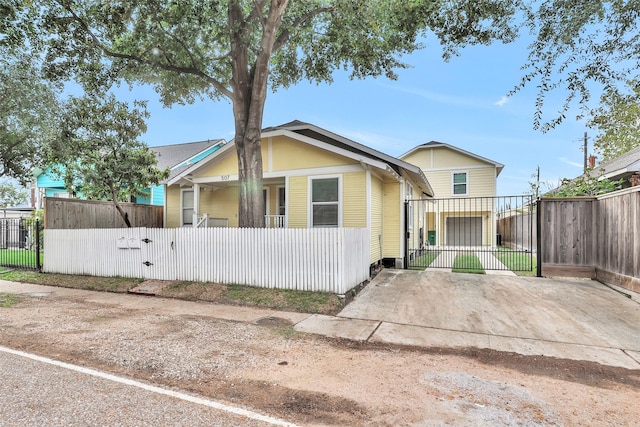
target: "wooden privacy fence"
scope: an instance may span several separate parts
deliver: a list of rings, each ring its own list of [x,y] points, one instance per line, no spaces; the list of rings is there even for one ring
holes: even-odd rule
[[[535,251],[537,244],[536,233],[537,229],[536,224],[536,210],[530,207],[529,212],[518,212],[502,217],[497,220],[497,229],[499,237],[498,246],[504,246],[515,249],[526,249],[531,248]]]
[[[112,202],[92,201],[75,199],[46,197],[45,201],[44,222],[46,229],[78,229],[101,228],[118,228],[127,226]],[[130,203],[121,203],[123,209],[127,214],[133,227],[164,227],[163,212],[163,207]]]
[[[179,228],[165,229],[143,228],[120,228],[122,229],[45,230],[45,251],[43,272],[103,276],[117,276],[164,280],[179,280],[236,284],[260,287],[329,292],[343,294],[369,278],[369,234],[367,229],[342,228],[332,229],[264,229],[234,228]]]
[[[595,278],[604,282],[618,285],[640,292],[640,186],[597,197],[573,198],[543,198],[540,205],[541,213],[541,235],[540,250],[542,258],[542,275],[549,276],[558,275]]]

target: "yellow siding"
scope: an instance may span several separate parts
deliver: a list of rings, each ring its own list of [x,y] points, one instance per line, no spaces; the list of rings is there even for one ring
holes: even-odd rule
[[[166,187],[166,199],[167,199],[165,208],[166,214],[166,228],[173,228],[180,227],[180,187],[176,186]]]
[[[473,169],[461,169],[460,171],[468,172],[468,194],[465,196],[452,196],[452,187],[453,173],[451,170],[441,171],[423,171],[434,191],[434,196],[437,198],[462,197],[488,197],[496,195],[496,179],[495,174],[497,170],[493,167]]]
[[[273,167],[273,171],[293,170],[297,169],[335,166],[353,164],[359,164],[356,161],[301,142],[282,137],[272,139]]]
[[[366,228],[366,206],[367,202],[366,197],[366,172],[362,171],[363,172],[347,173],[343,174],[343,196],[342,200],[343,210],[343,227],[349,227]]]
[[[371,239],[371,247],[370,262],[373,264],[382,258],[383,227],[383,185],[381,180],[373,176],[371,178]]]
[[[451,168],[456,167],[479,166],[487,165],[488,163],[477,158],[443,147],[430,149],[433,151],[433,168]]]
[[[289,178],[289,186],[288,195],[289,199],[288,204],[288,223],[290,228],[304,228],[308,227],[308,186],[307,177],[303,176],[304,177],[293,177]]]
[[[432,168],[431,161],[431,149],[421,149],[414,152],[406,156],[402,157],[402,161],[403,160],[414,165],[418,167],[424,171],[424,170]]]
[[[385,181],[383,187],[383,213],[384,217],[383,228],[384,237],[383,248],[383,257],[388,258],[399,258],[403,256],[401,253],[401,244],[400,240],[402,232],[401,227],[401,186],[399,182],[395,181]]]
[[[222,158],[215,160],[213,164],[196,172],[196,176],[201,177],[199,176],[213,177],[211,176],[238,175],[238,169],[237,156],[234,147],[231,147],[230,151],[224,154]]]
[[[493,165],[475,157],[444,147],[439,147],[435,148],[426,148],[418,150],[402,158],[404,160],[419,167],[423,170],[433,169],[456,168],[474,166],[482,166]]]

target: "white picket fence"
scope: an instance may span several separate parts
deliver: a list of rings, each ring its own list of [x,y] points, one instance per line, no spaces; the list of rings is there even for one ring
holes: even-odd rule
[[[369,233],[367,229],[349,228],[305,229],[281,228],[259,229],[223,228],[127,228],[123,229],[85,229],[79,230],[45,229],[44,234],[44,272],[111,277],[115,276],[165,280],[181,280],[245,285],[261,287],[329,292],[343,294],[369,278]]]

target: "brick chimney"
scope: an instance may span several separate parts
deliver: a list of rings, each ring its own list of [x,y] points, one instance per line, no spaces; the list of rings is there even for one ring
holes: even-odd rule
[[[590,155],[592,156],[589,156],[589,168],[591,169],[595,168],[595,164],[596,158],[594,155]]]

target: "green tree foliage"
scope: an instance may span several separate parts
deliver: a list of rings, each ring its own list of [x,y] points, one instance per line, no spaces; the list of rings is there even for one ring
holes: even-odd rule
[[[0,179],[0,208],[14,207],[27,202],[28,195],[26,190],[17,186],[15,182],[6,178],[2,178],[4,179]]]
[[[573,104],[577,102],[581,109],[581,115],[588,113],[592,90],[609,90],[629,80],[637,80],[640,72],[640,0],[551,0],[525,2],[525,22],[535,39],[529,46],[529,59],[524,68],[526,72],[516,91],[532,83],[539,88],[534,119],[534,127],[546,131],[562,122]],[[565,91],[564,104],[558,107],[558,115],[547,119],[543,118],[546,96],[552,92]]]
[[[613,181],[606,179],[599,180],[598,177],[593,174],[593,170],[591,170],[586,173],[574,179],[563,178],[558,188],[546,194],[546,196],[555,197],[595,196],[612,192],[622,188],[623,180]]]
[[[136,103],[141,110],[135,108],[130,110],[127,104],[116,100],[114,95],[103,96],[94,94],[79,98],[71,97],[68,102],[60,136],[53,145],[50,158],[53,163],[65,166],[56,170],[64,177],[65,185],[70,193],[75,193],[80,185],[83,194],[89,199],[98,200],[112,200],[127,226],[132,227],[130,222],[119,202],[128,201],[131,196],[140,196],[144,194],[142,190],[167,178],[170,170],[160,170],[156,167],[157,159],[144,143],[138,141],[138,137],[146,131],[145,120],[148,116],[143,103]]]
[[[330,81],[335,70],[346,70],[352,78],[384,76],[395,79],[395,70],[406,66],[400,60],[401,56],[422,47],[417,41],[419,35],[435,34],[443,44],[446,57],[456,53],[456,47],[495,40],[512,41],[516,34],[512,25],[515,8],[512,2],[497,0],[478,2],[474,0],[439,1],[425,0],[143,0],[136,1],[57,0],[34,0],[31,7],[24,10],[21,32],[25,34],[35,31],[37,41],[48,43],[47,70],[49,77],[62,80],[73,79],[92,89],[124,79],[131,84],[152,84],[167,107],[176,103],[190,103],[203,98],[215,99],[226,98],[231,102],[235,121],[235,144],[238,156],[239,180],[239,223],[241,227],[264,225],[262,190],[262,162],[260,145],[263,111],[268,88],[288,87],[304,79],[317,82]]]
[[[43,162],[47,147],[56,133],[60,115],[56,90],[53,86],[44,82],[37,69],[37,61],[26,54],[17,56],[0,47],[0,177],[12,177],[24,184],[30,180],[31,170]]]
[[[589,126],[597,128],[601,132],[595,138],[594,147],[604,161],[611,160],[640,145],[640,79],[628,83],[630,91],[622,94],[617,88],[610,88],[602,95],[600,107],[594,110]]]

